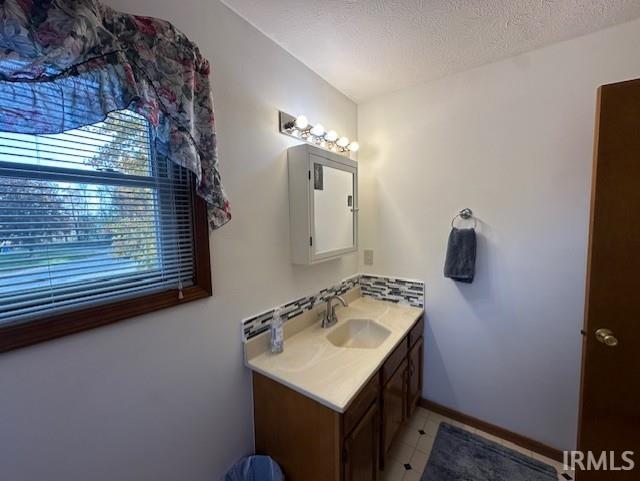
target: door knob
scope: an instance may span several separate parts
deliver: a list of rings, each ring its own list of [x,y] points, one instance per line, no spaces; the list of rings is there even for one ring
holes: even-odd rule
[[[618,339],[614,335],[613,331],[606,329],[598,329],[595,333],[596,339],[600,342],[604,344],[609,347],[614,347],[618,345]]]

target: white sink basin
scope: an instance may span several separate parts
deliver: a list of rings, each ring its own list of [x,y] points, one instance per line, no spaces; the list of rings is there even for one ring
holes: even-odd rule
[[[389,330],[372,320],[368,319],[349,319],[342,322],[327,335],[327,339],[334,345],[338,347],[369,349],[374,349],[381,345],[390,334]]]

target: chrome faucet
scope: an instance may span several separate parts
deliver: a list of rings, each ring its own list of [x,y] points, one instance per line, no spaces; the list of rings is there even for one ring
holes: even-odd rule
[[[337,299],[341,303],[343,307],[348,307],[346,302],[341,296],[335,295],[331,295],[327,300],[326,309],[321,324],[321,328],[327,328],[333,326],[337,321],[337,317],[335,311],[336,305],[332,305],[333,299]]]

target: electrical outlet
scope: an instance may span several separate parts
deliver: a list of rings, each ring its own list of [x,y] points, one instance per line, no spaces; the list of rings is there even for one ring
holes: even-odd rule
[[[364,249],[364,265],[368,265],[369,266],[373,265],[374,261],[374,251],[371,249]]]

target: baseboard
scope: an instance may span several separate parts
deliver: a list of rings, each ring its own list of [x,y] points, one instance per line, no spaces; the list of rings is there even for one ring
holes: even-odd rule
[[[460,422],[513,443],[524,448],[559,462],[563,462],[563,451],[562,451],[526,437],[489,423],[428,400],[421,398],[419,402],[420,406],[428,410]]]

